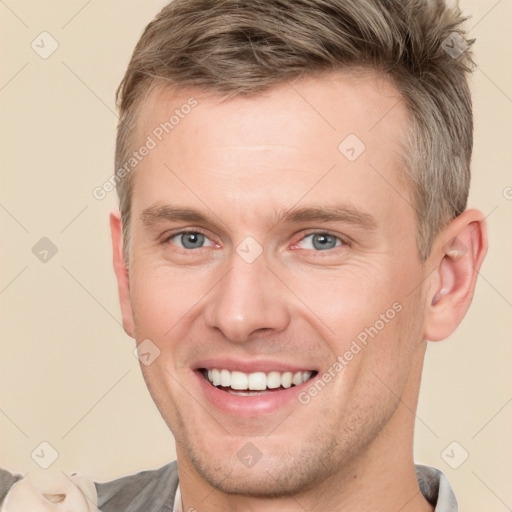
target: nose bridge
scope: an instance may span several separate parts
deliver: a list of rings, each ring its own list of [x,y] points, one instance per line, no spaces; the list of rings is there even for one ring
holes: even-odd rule
[[[261,255],[254,260],[246,259],[238,253],[233,253],[230,270],[215,288],[215,292],[211,297],[205,315],[208,326],[220,329],[229,340],[239,342],[245,342],[250,334],[259,329],[272,329],[277,331],[284,330],[289,322],[289,315],[288,306],[279,281],[268,268],[265,258]]]

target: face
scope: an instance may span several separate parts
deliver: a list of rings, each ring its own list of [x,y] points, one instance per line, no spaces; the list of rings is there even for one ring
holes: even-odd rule
[[[411,195],[401,179],[400,136],[407,123],[406,109],[397,91],[380,77],[338,73],[278,86],[256,96],[225,100],[193,90],[154,90],[140,109],[137,149],[151,138],[155,143],[137,166],[134,176],[130,256],[130,277],[123,310],[125,327],[149,355],[141,367],[151,395],[177,441],[178,460],[220,490],[251,495],[288,494],[307,488],[337,472],[341,473],[383,443],[391,424],[394,437],[412,429],[413,415],[401,416],[399,401],[420,381],[416,363],[424,347],[422,337],[423,303],[421,285],[423,270],[416,249],[416,227]],[[175,113],[172,128],[161,128]]]

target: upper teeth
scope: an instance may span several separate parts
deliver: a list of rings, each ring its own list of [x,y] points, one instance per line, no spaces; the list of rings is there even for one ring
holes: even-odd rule
[[[289,371],[285,372],[272,371],[267,373],[261,372],[256,372],[248,374],[237,371],[231,371],[224,369],[212,369],[207,371],[207,379],[215,386],[230,387],[236,390],[258,390],[273,389],[281,387],[289,388],[293,385],[299,385],[308,380],[312,375],[312,371],[301,371],[293,373]]]

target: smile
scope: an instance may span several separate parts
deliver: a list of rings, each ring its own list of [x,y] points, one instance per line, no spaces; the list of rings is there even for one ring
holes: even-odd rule
[[[282,390],[301,385],[309,380],[316,375],[316,371],[312,370],[291,372],[287,371],[283,372],[277,371],[264,372],[260,371],[249,373],[216,368],[208,369],[203,368],[201,371],[202,376],[213,386],[221,390],[237,396],[252,396],[265,394]]]

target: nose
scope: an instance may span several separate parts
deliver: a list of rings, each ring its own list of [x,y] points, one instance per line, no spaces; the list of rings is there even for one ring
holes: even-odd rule
[[[211,292],[209,302],[205,309],[205,319],[208,327],[219,329],[228,340],[239,343],[246,342],[253,333],[264,330],[279,331],[285,330],[290,321],[290,312],[286,297],[286,289],[280,281],[268,267],[262,254],[256,261],[248,263],[234,253],[231,269]]]

